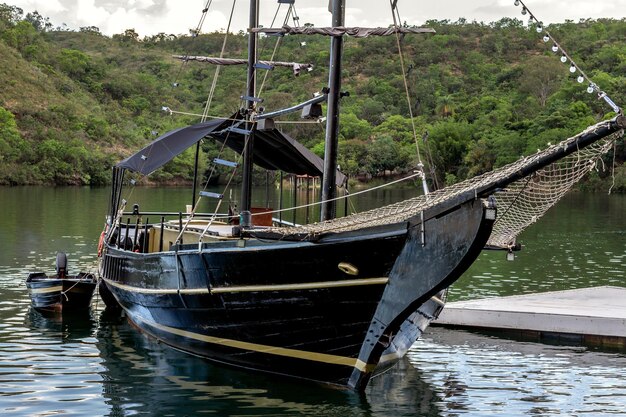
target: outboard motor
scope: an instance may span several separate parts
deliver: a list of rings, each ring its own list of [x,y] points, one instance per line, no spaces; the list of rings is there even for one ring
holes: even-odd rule
[[[56,261],[55,265],[58,278],[62,278],[60,279],[66,278],[67,274],[67,257],[65,253],[63,252],[58,252],[56,256]]]

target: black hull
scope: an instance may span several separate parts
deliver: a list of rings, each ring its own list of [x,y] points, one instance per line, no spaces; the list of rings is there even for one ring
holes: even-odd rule
[[[363,389],[371,377],[397,361],[421,333],[441,307],[434,296],[454,282],[477,257],[490,234],[494,219],[485,219],[485,207],[480,199],[472,199],[448,210],[430,213],[403,223],[360,231],[327,235],[314,243],[248,240],[243,248],[234,241],[207,244],[199,251],[197,245],[182,246],[177,252],[135,253],[107,246],[100,271],[107,287],[133,323],[142,330],[178,349],[219,362],[244,368]]]
[[[50,277],[43,273],[30,273],[26,281],[26,284],[33,307],[39,311],[52,313],[81,310],[86,309],[90,307],[92,298],[97,282],[95,278],[92,274],[81,273],[75,276],[70,276],[62,279],[54,276]]]

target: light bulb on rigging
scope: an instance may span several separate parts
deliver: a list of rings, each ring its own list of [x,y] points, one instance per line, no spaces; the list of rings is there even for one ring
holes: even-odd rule
[[[550,39],[551,38],[547,35],[544,35],[543,40],[544,42],[548,42]]]
[[[587,88],[587,92],[591,94],[592,93],[594,92],[594,89],[592,85],[590,84]]]
[[[554,52],[558,52],[559,48],[556,44],[554,44],[551,49]]]
[[[577,78],[577,82],[579,83],[583,83],[584,81],[584,77],[581,75],[580,74]]]
[[[523,6],[521,14],[524,15],[528,14],[527,13],[527,9],[524,7]]]
[[[564,55],[562,55],[560,59],[560,60],[562,63],[566,63],[567,61],[567,57]]]
[[[520,2],[519,0],[515,0],[514,4],[515,6],[519,6]]]
[[[571,73],[575,73],[577,69],[576,70],[576,66],[572,64],[569,69],[569,70]]]

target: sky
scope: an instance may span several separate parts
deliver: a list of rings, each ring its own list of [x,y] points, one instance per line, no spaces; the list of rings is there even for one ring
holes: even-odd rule
[[[22,8],[25,13],[37,11],[44,17],[48,17],[55,28],[64,25],[75,31],[84,26],[97,26],[104,35],[122,33],[127,29],[134,29],[141,37],[153,35],[162,32],[168,34],[188,34],[189,30],[197,27],[208,0],[0,0],[0,2]],[[526,19],[521,13],[521,7],[514,7],[514,0],[440,0],[433,2],[417,0],[398,0],[401,19],[411,24],[419,25],[430,19],[448,19],[454,22],[460,18],[487,23],[497,21],[504,17]],[[581,19],[607,17],[620,19],[626,16],[626,0],[542,0],[522,0],[537,18],[547,24],[572,20],[576,22]],[[388,26],[392,21],[388,0],[346,0],[346,26],[360,26],[365,27]],[[330,26],[330,15],[327,11],[328,0],[296,0],[296,9],[301,24],[312,23],[317,26]],[[233,0],[212,0],[211,7],[202,27],[201,32],[209,32],[226,28]],[[238,0],[231,31],[246,29],[248,0]],[[261,0],[261,25],[269,26],[277,6],[277,0]],[[284,4],[280,10],[286,10]]]

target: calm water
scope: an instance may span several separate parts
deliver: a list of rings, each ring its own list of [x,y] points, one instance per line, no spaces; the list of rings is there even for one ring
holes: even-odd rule
[[[525,343],[438,328],[431,329],[394,370],[373,381],[363,395],[218,367],[150,340],[129,326],[124,319],[104,311],[97,299],[88,316],[67,318],[44,317],[30,308],[24,282],[27,271],[53,271],[56,250],[68,252],[70,272],[94,270],[97,239],[103,225],[108,195],[108,189],[19,187],[0,189],[0,414],[15,416],[75,415],[80,416],[173,416],[198,415],[431,416],[539,415],[572,416],[623,415],[626,405],[626,355],[579,348]],[[449,293],[453,300],[602,285],[626,286],[626,197],[618,196],[572,194],[521,237],[526,246],[514,262],[507,262],[503,253],[487,251]],[[187,190],[136,189],[128,198],[130,203],[148,197],[144,210],[163,209],[165,197],[179,199],[181,208],[191,199]],[[414,195],[416,191],[407,188],[382,191],[354,202],[359,210]]]

